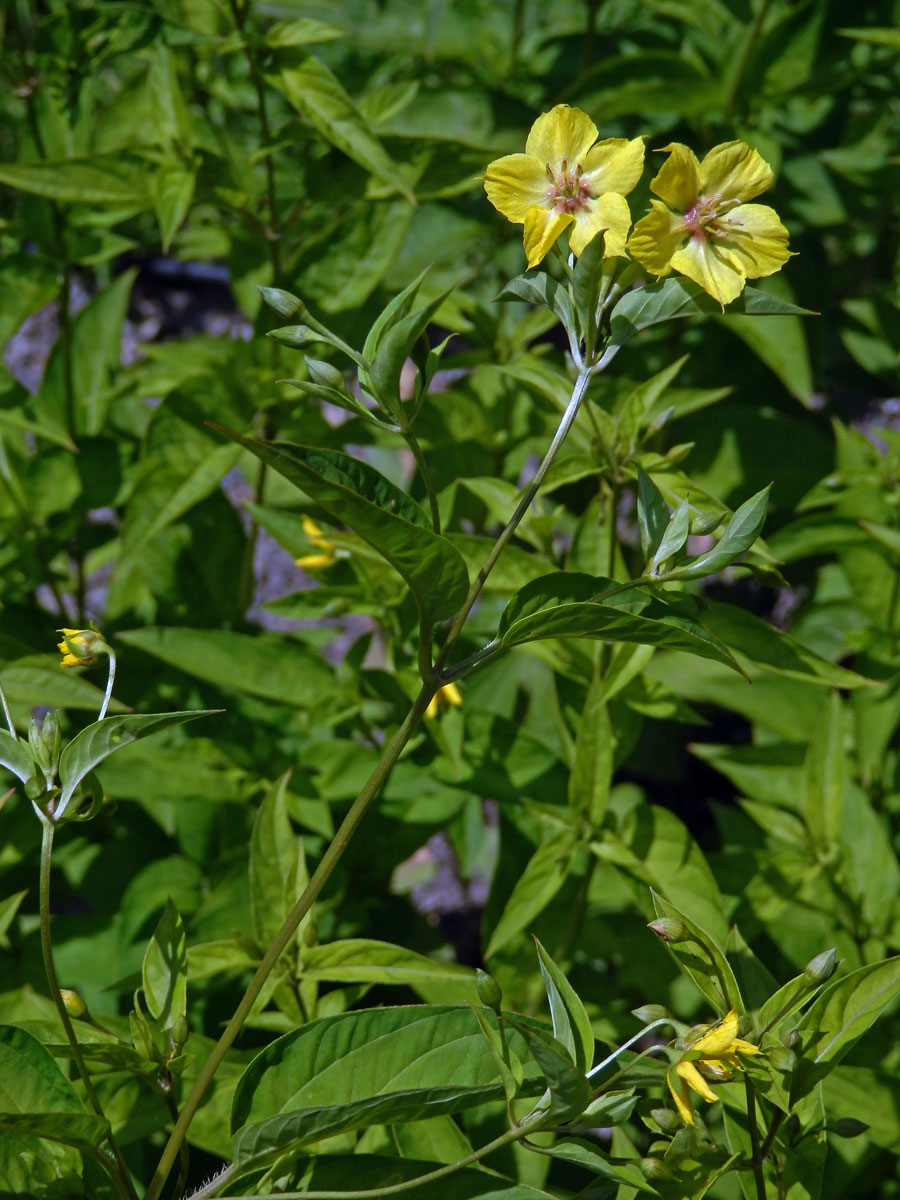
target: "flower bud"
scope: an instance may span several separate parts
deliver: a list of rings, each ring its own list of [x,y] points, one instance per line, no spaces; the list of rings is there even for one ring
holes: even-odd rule
[[[647,925],[664,941],[668,943],[676,943],[691,939],[692,935],[685,923],[679,918],[661,917]]]
[[[767,1058],[772,1067],[780,1072],[788,1072],[792,1070],[796,1064],[796,1056],[791,1048],[784,1046],[773,1046],[767,1053]]]
[[[286,319],[303,318],[308,311],[304,303],[296,296],[279,288],[260,286],[259,290],[265,302],[281,316]]]
[[[502,991],[496,980],[486,971],[478,969],[476,973],[476,988],[478,996],[482,1003],[499,1014],[501,1009]]]
[[[641,1160],[639,1166],[642,1173],[648,1181],[656,1180],[661,1182],[672,1180],[673,1176],[671,1171],[659,1157],[648,1157]]]
[[[656,1021],[670,1019],[670,1015],[667,1009],[660,1005],[656,1004],[648,1004],[639,1007],[631,1011],[633,1016],[642,1023],[646,1024],[650,1024]]]
[[[335,367],[327,362],[307,357],[305,363],[310,380],[314,383],[341,391],[345,391],[343,374]]]
[[[65,1008],[70,1017],[77,1019],[83,1017],[87,1011],[87,1007],[86,1003],[79,993],[70,989],[60,989],[60,994]]]
[[[835,948],[831,948],[814,957],[806,966],[804,970],[804,975],[812,984],[819,985],[826,982],[834,973],[837,967]]]
[[[110,652],[101,634],[93,630],[87,629],[71,629],[63,628],[56,631],[63,635],[63,641],[58,644],[58,648],[63,655],[62,667],[91,665],[100,653]]]
[[[677,1114],[669,1108],[651,1108],[650,1115],[658,1127],[663,1133],[672,1134],[677,1132],[681,1129],[683,1122]]]
[[[827,1130],[842,1138],[851,1138],[859,1136],[868,1131],[869,1125],[857,1119],[850,1117],[843,1117],[827,1124]]]

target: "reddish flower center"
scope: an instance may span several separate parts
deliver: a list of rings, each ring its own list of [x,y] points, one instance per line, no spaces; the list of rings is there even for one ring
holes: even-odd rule
[[[728,235],[730,223],[724,223],[723,218],[731,209],[740,204],[738,199],[723,199],[721,193],[717,193],[710,197],[700,196],[692,206],[684,212],[682,219],[684,229],[695,242],[703,242],[710,236],[722,238]]]
[[[583,166],[579,162],[574,169],[569,169],[568,158],[563,158],[559,172],[555,173],[549,164],[545,164],[547,176],[551,185],[547,190],[546,195],[547,205],[558,215],[573,214],[583,211],[588,208],[593,193],[589,182],[583,175]]]

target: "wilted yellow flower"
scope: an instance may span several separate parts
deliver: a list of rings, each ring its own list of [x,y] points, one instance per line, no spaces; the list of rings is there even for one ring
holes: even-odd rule
[[[434,719],[438,714],[440,707],[445,704],[458,707],[462,705],[462,696],[456,684],[451,682],[438,689],[428,706],[425,713],[426,718]]]
[[[528,136],[525,152],[502,157],[490,164],[483,179],[488,199],[509,221],[524,225],[524,245],[530,268],[539,264],[564,230],[570,226],[569,241],[572,252],[579,256],[594,236],[603,231],[606,256],[623,256],[631,218],[625,195],[633,189],[643,170],[643,139],[610,138],[596,143],[598,129],[583,111],[561,104],[537,118]]]
[[[690,148],[675,142],[664,148],[670,156],[649,186],[661,200],[651,200],[652,211],[637,222],[626,246],[630,254],[653,274],[664,277],[673,270],[689,277],[724,306],[742,292],[746,280],[775,274],[789,258],[788,233],[771,207],[745,203],[772,185],[773,171],[757,152],[741,141],[733,141],[713,148],[700,163]]]
[[[63,635],[63,641],[57,644],[59,651],[63,654],[62,667],[83,666],[91,665],[95,660],[99,651],[106,646],[101,635],[92,630],[63,628],[56,631]]]
[[[687,1124],[695,1124],[690,1088],[708,1102],[716,1101],[717,1097],[701,1073],[701,1069],[720,1079],[729,1079],[733,1068],[742,1069],[737,1054],[754,1055],[761,1053],[759,1048],[737,1037],[739,1022],[737,1011],[732,1009],[718,1022],[711,1027],[703,1026],[699,1037],[689,1045],[688,1052],[699,1057],[684,1058],[674,1066],[679,1085],[677,1089],[673,1083],[670,1070],[667,1074],[667,1082],[678,1112]]]
[[[303,531],[312,546],[316,547],[321,553],[307,555],[296,559],[296,565],[304,569],[313,569],[330,567],[336,560],[336,546],[325,538],[319,526],[309,516],[303,516],[302,521]]]

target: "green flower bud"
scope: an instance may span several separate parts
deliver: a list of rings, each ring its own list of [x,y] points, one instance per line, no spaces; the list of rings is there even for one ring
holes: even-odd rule
[[[641,1172],[648,1181],[656,1180],[661,1182],[672,1180],[674,1177],[671,1171],[659,1157],[648,1157],[642,1159],[639,1165]]]
[[[60,994],[65,1008],[70,1017],[77,1019],[83,1017],[87,1011],[87,1006],[85,1002],[78,992],[70,989],[60,989]]]
[[[843,1117],[831,1122],[826,1126],[827,1130],[842,1138],[853,1138],[861,1135],[868,1131],[869,1125],[857,1119],[850,1117]]]
[[[804,970],[804,975],[811,983],[818,985],[827,981],[834,973],[837,968],[835,948],[831,948],[814,957],[806,966]]]
[[[42,776],[34,775],[25,782],[24,788],[26,796],[31,800],[40,804],[46,803],[47,797],[47,784],[46,779]]]
[[[639,1021],[644,1024],[650,1024],[659,1020],[670,1020],[670,1013],[663,1006],[656,1004],[648,1004],[639,1007],[631,1011],[633,1016]]]
[[[478,996],[482,1003],[499,1014],[501,1010],[502,991],[496,980],[486,971],[478,969],[476,973],[476,988]]]
[[[308,311],[304,303],[296,296],[281,289],[260,285],[259,290],[265,302],[281,316],[286,319],[303,318]]]
[[[792,1070],[796,1064],[796,1056],[790,1048],[783,1046],[775,1046],[766,1052],[768,1060],[774,1068],[780,1072],[788,1072]]]
[[[306,357],[305,363],[310,380],[314,383],[341,391],[345,391],[344,378],[341,372],[331,364],[327,362]]]
[[[679,1131],[682,1127],[683,1123],[680,1117],[673,1110],[666,1108],[654,1108],[650,1110],[650,1115],[656,1124],[663,1133],[673,1134]]]
[[[648,925],[660,938],[668,943],[678,943],[690,939],[692,935],[684,922],[679,918],[662,917],[655,920]]]

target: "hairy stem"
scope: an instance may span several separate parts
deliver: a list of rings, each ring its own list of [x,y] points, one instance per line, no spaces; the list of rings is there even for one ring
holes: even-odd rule
[[[54,830],[53,822],[42,816],[42,839],[39,882],[39,901],[41,944],[44,966],[50,992],[59,1016],[91,1106],[96,1114],[101,1117],[105,1116],[94,1086],[71,1020],[62,997],[53,959],[50,925],[50,879]],[[101,1160],[107,1164],[120,1195],[130,1200],[136,1200],[136,1195],[130,1181],[126,1167],[117,1143],[111,1133],[106,1136],[116,1161]]]
[[[385,749],[382,757],[345,817],[306,887],[267,951],[236,1010],[199,1074],[193,1088],[185,1101],[146,1193],[145,1200],[157,1200],[173,1166],[190,1124],[218,1068],[243,1026],[260,991],[291,938],[326,884],[357,828],[378,794],[436,691],[437,683],[424,683],[409,713]]]

